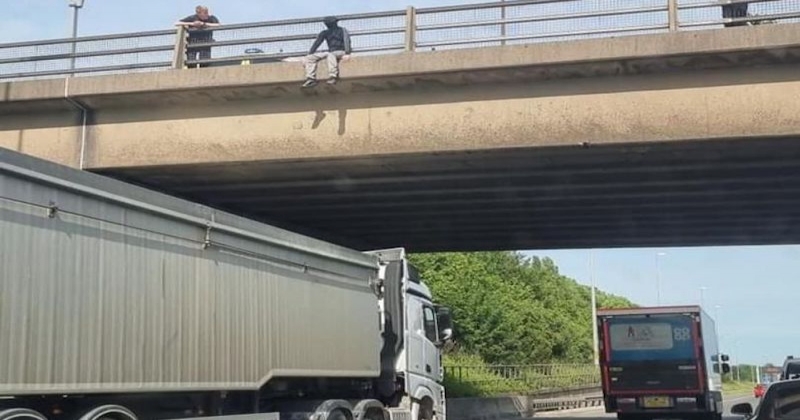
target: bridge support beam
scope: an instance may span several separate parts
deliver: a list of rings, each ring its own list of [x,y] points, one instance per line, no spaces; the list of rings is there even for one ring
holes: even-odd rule
[[[800,135],[800,82],[792,65],[760,69],[746,68],[688,73],[590,78],[533,83],[484,84],[460,87],[424,87],[337,95],[321,91],[308,96],[209,103],[201,106],[186,105],[96,109],[86,144],[86,168],[95,168],[327,158],[347,158],[360,156],[573,145],[651,142]],[[75,166],[79,157],[78,131],[80,127],[74,112],[54,111],[32,116],[0,116],[0,146]]]

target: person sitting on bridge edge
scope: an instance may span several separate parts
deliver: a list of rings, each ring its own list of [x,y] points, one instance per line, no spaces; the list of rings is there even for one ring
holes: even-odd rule
[[[208,43],[213,41],[213,31],[207,29],[220,26],[220,22],[216,16],[210,15],[208,7],[200,5],[196,7],[194,15],[191,15],[176,22],[176,26],[182,26],[187,28],[189,33],[187,52],[187,60],[191,61],[200,60],[206,60],[211,58],[211,47],[204,47],[192,48],[190,44],[199,43]],[[197,67],[206,67],[208,63],[198,63]]]
[[[305,88],[316,86],[317,82],[316,74],[318,62],[327,58],[329,76],[328,84],[336,84],[339,78],[339,64],[340,60],[348,59],[351,52],[351,46],[350,35],[346,29],[338,25],[338,18],[330,16],[325,18],[323,22],[327,28],[320,33],[311,48],[309,54],[305,58],[306,81],[302,86]],[[324,40],[327,44],[328,52],[316,52]]]
[[[748,3],[736,3],[732,4],[722,5],[722,14],[723,18],[728,19],[744,18],[748,16]],[[750,23],[746,21],[740,21],[738,22],[725,22],[723,26],[727,27],[746,26]]]

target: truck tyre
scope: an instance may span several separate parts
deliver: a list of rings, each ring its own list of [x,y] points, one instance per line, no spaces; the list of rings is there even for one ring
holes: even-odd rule
[[[419,405],[419,411],[417,420],[434,420],[433,411],[433,401],[427,398],[425,398]]]
[[[620,420],[646,420],[646,417],[640,414],[624,413],[618,413],[617,415],[617,419]]]
[[[337,409],[333,411],[327,416],[327,420],[351,420],[347,414],[342,411]]]
[[[386,418],[383,411],[379,409],[369,409],[365,414],[363,418],[365,420],[385,420]]]
[[[371,399],[359,401],[352,410],[354,420],[387,420],[388,413],[386,413],[384,405],[380,401]]]
[[[136,415],[125,407],[112,405],[107,405],[94,408],[88,412],[81,416],[79,420],[138,420]]]
[[[8,409],[0,412],[0,420],[48,420],[45,416],[40,413],[33,410],[27,409]]]

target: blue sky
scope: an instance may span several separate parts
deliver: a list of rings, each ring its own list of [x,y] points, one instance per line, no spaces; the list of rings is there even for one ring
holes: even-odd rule
[[[738,356],[742,363],[769,362],[780,364],[786,356],[800,354],[800,338],[797,334],[796,320],[800,318],[799,294],[794,286],[800,276],[800,246],[764,246],[760,247],[727,247],[594,250],[595,280],[598,288],[627,297],[642,305],[653,305],[657,304],[656,281],[656,256],[660,251],[666,254],[659,257],[661,285],[661,304],[696,304],[700,303],[700,287],[707,287],[704,293],[704,307],[717,321],[723,351]],[[536,251],[525,254],[551,257],[558,265],[562,273],[583,283],[590,284],[588,251]]]
[[[174,21],[193,13],[196,4],[206,4],[223,23],[236,23],[342,14],[405,9],[409,5],[420,7],[473,3],[482,2],[477,0],[416,0],[412,2],[385,0],[343,0],[331,1],[309,0],[279,1],[255,0],[140,0],[133,2],[118,0],[86,0],[86,6],[80,13],[79,35],[94,35],[170,28]],[[69,37],[71,33],[71,11],[66,0],[17,0],[5,5],[5,13],[0,16],[0,43],[31,40]]]
[[[800,340],[795,333],[794,322],[800,314],[798,295],[791,287],[800,270],[800,247],[736,247],[679,249],[599,250],[595,252],[595,270],[598,286],[605,290],[628,297],[638,303],[647,305],[656,303],[655,282],[655,256],[657,252],[667,252],[661,259],[662,304],[693,304],[699,302],[700,286],[708,287],[705,302],[714,314],[714,306],[719,305],[719,326],[723,348],[747,362],[780,362],[788,354],[800,354]],[[163,29],[170,28],[175,20],[192,13],[197,3],[204,3],[225,23],[234,23],[402,9],[409,5],[424,7],[483,2],[480,0],[415,0],[411,1],[381,0],[341,0],[337,1],[299,0],[288,2],[257,0],[139,0],[134,3],[117,0],[86,0],[86,6],[81,13],[80,36]],[[0,18],[0,43],[30,40],[69,37],[72,14],[65,0],[18,0],[9,2]],[[536,251],[535,255],[550,256],[558,263],[563,273],[584,283],[588,283],[587,251]]]
[[[404,10],[408,5],[420,8],[486,2],[490,0],[339,0],[335,1],[309,0],[278,1],[258,0],[139,0],[133,3],[120,0],[86,0],[86,5],[80,15],[79,35],[83,36],[165,29],[171,27],[176,20],[192,13],[196,4],[206,4],[223,23],[238,23],[321,16],[333,14],[337,15],[392,10]],[[70,37],[71,32],[71,10],[68,6],[68,0],[17,0],[6,2],[4,12],[0,18],[0,43]],[[539,26],[549,28],[549,32],[560,32],[577,25],[585,25],[582,29],[611,24],[616,27],[666,24],[666,12],[627,16],[550,22]],[[510,17],[532,11],[538,15],[546,15],[593,10],[605,10],[609,7],[621,9],[630,8],[629,0],[587,0],[560,4],[544,4],[511,8],[508,12]],[[714,20],[720,18],[718,6],[705,9],[680,10],[681,22]],[[780,1],[761,3],[752,6],[754,12],[764,15],[797,10],[797,3]],[[640,0],[636,3],[641,6],[655,6],[663,4],[663,0]],[[520,24],[517,29],[523,31],[530,25]]]

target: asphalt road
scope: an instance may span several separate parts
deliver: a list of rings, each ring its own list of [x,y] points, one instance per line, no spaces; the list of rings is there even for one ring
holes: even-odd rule
[[[595,419],[600,420],[608,420],[616,417],[614,414],[606,414],[603,407],[596,407],[586,409],[570,410],[555,412],[545,412],[537,414],[535,419],[550,418],[562,420],[574,419],[589,420]],[[725,400],[725,411],[726,415],[723,420],[742,420],[741,416],[730,415],[730,409],[733,405],[741,403],[749,402],[755,407],[757,400],[751,397],[746,397],[733,398]]]

